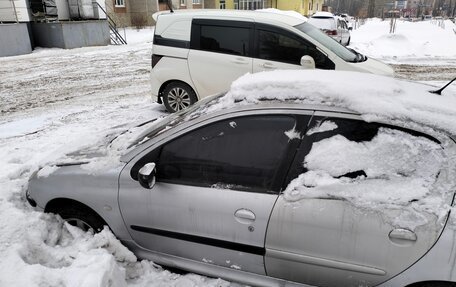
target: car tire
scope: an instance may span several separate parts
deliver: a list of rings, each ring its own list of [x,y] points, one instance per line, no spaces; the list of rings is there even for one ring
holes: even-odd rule
[[[105,221],[97,214],[89,208],[83,205],[73,205],[53,211],[52,212],[61,215],[62,219],[71,225],[78,227],[86,232],[91,230],[95,233],[99,232],[103,229],[105,225],[107,225]]]
[[[194,104],[197,100],[196,94],[190,86],[184,83],[180,82],[171,82],[164,88],[162,96],[163,102],[168,112],[173,113],[179,111],[188,107]]]

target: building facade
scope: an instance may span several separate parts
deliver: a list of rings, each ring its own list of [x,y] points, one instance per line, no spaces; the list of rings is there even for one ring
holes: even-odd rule
[[[158,11],[169,10],[168,4],[168,0],[106,0],[106,5],[107,13],[119,27],[131,26],[140,28],[146,26],[151,26],[155,24],[151,15]],[[173,9],[199,9],[204,8],[204,0],[171,0]]]
[[[288,0],[290,1],[284,0],[273,0],[272,7],[272,8],[276,8],[282,10],[292,10],[297,12],[303,15],[309,16],[315,13],[315,12],[322,11],[323,6],[324,4],[324,0]]]
[[[270,8],[274,8],[282,10],[292,10],[304,15],[311,15],[316,12],[322,10],[324,4],[324,0],[204,0],[204,8],[217,9],[230,9],[249,10],[253,10]]]

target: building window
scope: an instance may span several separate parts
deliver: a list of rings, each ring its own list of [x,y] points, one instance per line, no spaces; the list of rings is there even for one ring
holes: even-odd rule
[[[263,9],[265,5],[264,4],[264,0],[239,0],[239,5],[238,9],[243,10],[252,10]]]
[[[234,9],[239,9],[239,0],[235,0],[234,3]]]
[[[226,5],[225,0],[220,0],[219,10],[220,9],[226,9]]]
[[[180,6],[186,6],[185,0],[180,0]]]
[[[192,4],[196,4],[197,5],[201,4],[201,0],[192,0]]]
[[[115,0],[115,6],[118,7],[125,7],[125,0]]]

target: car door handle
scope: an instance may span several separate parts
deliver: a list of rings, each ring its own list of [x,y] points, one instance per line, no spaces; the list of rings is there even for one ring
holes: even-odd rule
[[[249,224],[253,222],[256,218],[255,214],[251,211],[247,209],[238,209],[234,214],[235,217],[238,222],[245,224]]]
[[[232,62],[236,64],[245,65],[249,63],[250,62],[242,58],[235,58]]]
[[[276,69],[276,66],[274,64],[270,63],[262,63],[264,64],[260,65],[261,66],[264,68],[269,69]]]
[[[416,233],[410,230],[401,228],[400,228],[392,230],[389,234],[389,238],[394,242],[394,240],[403,240],[413,242],[417,241],[417,237]]]

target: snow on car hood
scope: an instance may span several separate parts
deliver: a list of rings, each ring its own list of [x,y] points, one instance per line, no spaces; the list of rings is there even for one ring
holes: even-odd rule
[[[160,118],[138,124],[133,124],[129,126],[124,125],[115,127],[105,131],[104,135],[101,135],[98,142],[90,142],[84,147],[76,151],[68,153],[63,157],[54,162],[49,163],[44,167],[40,169],[37,175],[39,177],[47,177],[60,167],[72,165],[81,165],[81,168],[91,173],[95,173],[109,169],[116,168],[125,164],[120,161],[121,156],[133,149],[138,144],[149,138],[140,136],[149,130],[155,130],[152,128],[164,119]]]

